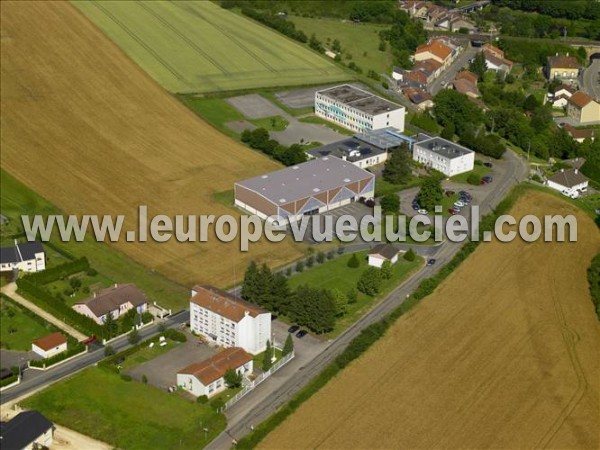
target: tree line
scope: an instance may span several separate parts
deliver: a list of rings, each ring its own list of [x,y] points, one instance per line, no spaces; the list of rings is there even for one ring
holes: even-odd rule
[[[252,130],[245,129],[241,135],[241,141],[247,144],[252,148],[259,150],[285,165],[290,166],[298,164],[306,161],[307,157],[306,153],[302,145],[298,144],[293,144],[288,147],[281,144],[276,140],[271,138],[267,130],[263,127]]]

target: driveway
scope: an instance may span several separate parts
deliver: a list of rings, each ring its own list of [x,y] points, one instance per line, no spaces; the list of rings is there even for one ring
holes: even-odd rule
[[[43,318],[43,319],[69,334],[79,341],[85,340],[88,337],[86,336],[69,325],[63,322],[28,300],[24,298],[16,292],[17,288],[16,283],[10,283],[1,288],[1,292],[8,296],[16,302]]]
[[[127,371],[134,379],[140,381],[143,375],[147,375],[148,383],[162,389],[167,389],[169,386],[176,385],[176,375],[179,370],[192,364],[206,360],[218,352],[218,348],[200,342],[197,337],[187,333],[188,341],[180,344],[168,352],[149,361],[143,363]]]

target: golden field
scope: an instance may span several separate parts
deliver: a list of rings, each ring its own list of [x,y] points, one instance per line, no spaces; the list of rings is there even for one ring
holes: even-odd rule
[[[1,18],[1,110],[1,166],[6,170],[68,214],[123,214],[127,217],[125,229],[135,229],[137,205],[147,205],[149,214],[223,214],[236,212],[213,200],[213,193],[232,189],[234,181],[278,168],[276,163],[226,137],[198,118],[152,80],[75,8],[68,2],[3,2]],[[213,238],[206,243],[132,243],[118,242],[115,247],[134,259],[183,284],[205,282],[223,286],[231,284],[235,266],[238,282],[248,262],[252,259],[278,265],[300,255],[301,248],[289,242],[277,244],[261,243],[252,245],[249,253],[240,253],[238,241],[223,245]]]
[[[478,449],[483,448],[599,448],[599,381],[600,329],[589,294],[586,272],[592,257],[600,251],[600,233],[590,218],[565,201],[546,194],[528,192],[513,207],[513,215],[575,214],[578,219],[578,243],[483,243],[434,293],[393,325],[384,337],[301,406],[259,445],[263,448],[389,449],[394,448]]]

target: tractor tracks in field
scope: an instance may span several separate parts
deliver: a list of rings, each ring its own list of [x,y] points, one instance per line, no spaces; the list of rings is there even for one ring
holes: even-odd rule
[[[550,276],[550,270],[546,269],[547,279],[551,280],[552,286],[552,301],[555,313],[573,370],[577,379],[577,387],[573,395],[561,411],[545,434],[541,438],[534,448],[547,448],[550,444],[567,419],[572,413],[584,397],[586,391],[588,387],[588,383],[576,349],[576,345],[580,340],[579,334],[574,330],[569,327],[564,312],[563,306],[560,300],[556,294],[557,290],[557,282],[555,278]]]
[[[199,55],[208,61],[225,75],[228,76],[232,74],[228,70],[194,42],[181,32],[168,21],[162,17],[149,7],[142,2],[137,2],[137,4],[164,26],[170,30],[189,46],[193,50]]]
[[[90,3],[109,19],[119,27],[136,42],[150,54],[168,71],[180,81],[189,87],[192,87],[181,73],[180,73],[164,59],[120,20],[103,6],[97,2],[94,1]]]

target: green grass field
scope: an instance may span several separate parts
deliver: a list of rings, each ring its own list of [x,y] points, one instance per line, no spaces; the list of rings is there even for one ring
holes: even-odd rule
[[[143,1],[139,2],[78,1],[72,3],[79,9],[163,87],[172,92],[208,92],[332,82],[349,78],[345,72],[323,57],[263,26],[208,1],[164,2]]]
[[[311,268],[289,278],[289,284],[292,289],[304,284],[317,288],[336,289],[345,294],[352,288],[356,288],[356,284],[363,271],[368,267],[367,260],[367,251],[357,253],[360,263],[359,268],[349,268],[347,264],[352,254],[343,255],[320,265],[316,264]],[[334,330],[327,334],[328,339],[337,336],[362,316],[390,291],[401,284],[408,276],[422,264],[422,259],[418,257],[414,261],[409,262],[400,257],[398,261],[393,267],[393,277],[387,280],[383,280],[380,293],[375,297],[370,297],[360,292],[356,303],[348,305],[346,314],[337,320]]]
[[[199,405],[181,397],[142,383],[123,381],[118,375],[99,368],[90,368],[68,379],[55,384],[29,398],[21,404],[25,407],[40,411],[52,421],[119,448],[146,450],[150,448],[173,449],[195,449],[203,447],[225,428],[226,422],[224,416],[216,414],[209,405]],[[202,428],[208,428],[207,440]]]
[[[272,116],[274,117],[269,117],[258,119],[249,120],[251,123],[260,128],[260,127],[264,128],[269,131],[282,131],[286,129],[289,123],[286,119],[280,116]]]
[[[32,340],[39,338],[56,331],[55,327],[48,323],[44,327],[42,319],[36,320],[24,312],[23,308],[19,305],[3,296],[0,300],[0,337],[1,347],[9,350],[30,351]]]
[[[389,45],[386,45],[386,51],[378,51],[380,41],[379,32],[385,30],[389,30],[389,26],[364,23],[358,24],[348,20],[317,18],[308,18],[291,15],[288,19],[296,24],[296,28],[303,31],[308,36],[315,34],[325,47],[331,48],[331,43],[336,39],[340,41],[342,52],[342,61],[346,64],[353,60],[365,73],[370,69],[374,70],[378,73],[387,73],[391,71],[393,59]],[[351,55],[353,59],[346,59],[347,54]],[[326,43],[329,38],[330,44]]]
[[[313,115],[308,116],[299,119],[300,122],[313,124],[325,126],[341,134],[350,136],[355,134],[354,132],[346,128],[340,126],[336,124],[325,120],[320,117]]]
[[[490,172],[489,168],[482,165],[474,165],[473,171],[466,172],[455,176],[450,179],[453,181],[459,183],[468,184],[467,180],[470,175],[474,173],[480,178],[486,175]]]
[[[186,288],[171,281],[159,274],[148,269],[107,244],[96,241],[88,237],[82,242],[62,242],[56,231],[52,237],[51,242],[74,257],[87,257],[92,267],[98,271],[104,278],[112,283],[134,283],[144,292],[151,301],[157,301],[160,305],[177,310],[187,307],[189,300],[188,292]],[[21,183],[2,169],[0,177],[0,198],[2,214],[6,215],[11,221],[20,223],[20,214],[31,215],[39,214],[45,217],[49,214],[63,214],[57,208]]]

